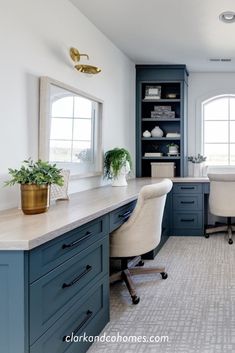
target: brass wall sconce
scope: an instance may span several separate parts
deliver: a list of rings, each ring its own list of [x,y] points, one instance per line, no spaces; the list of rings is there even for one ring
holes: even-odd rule
[[[75,66],[74,67],[80,72],[87,74],[96,74],[101,72],[101,69],[95,66],[88,65],[82,64],[77,64],[80,60],[82,56],[85,56],[89,61],[89,56],[86,54],[81,54],[76,48],[72,47],[70,49],[70,55],[71,59],[75,62]]]

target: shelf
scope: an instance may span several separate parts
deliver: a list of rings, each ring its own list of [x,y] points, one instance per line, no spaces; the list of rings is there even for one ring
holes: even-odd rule
[[[170,103],[179,102],[182,100],[180,99],[142,99],[142,102],[160,102],[164,103],[168,102]]]
[[[143,160],[164,160],[168,159],[170,160],[174,159],[175,161],[175,159],[179,160],[180,158],[180,156],[163,156],[159,157],[142,157]]]
[[[170,122],[168,121],[174,122],[178,122],[182,120],[179,118],[171,118],[167,119],[153,118],[143,118],[142,121],[155,121],[153,122],[159,121],[164,122],[162,121]]]
[[[179,137],[160,137],[162,138],[158,137],[150,137],[148,138],[142,137],[142,140],[145,141],[145,140],[148,141],[162,141],[166,140],[164,141],[175,140],[180,141],[181,138]]]

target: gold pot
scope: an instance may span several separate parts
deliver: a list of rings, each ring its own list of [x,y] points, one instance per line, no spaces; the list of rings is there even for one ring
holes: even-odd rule
[[[50,186],[48,185],[25,184],[24,184],[21,184],[21,205],[23,213],[29,215],[42,213],[47,211],[49,207],[49,202]]]

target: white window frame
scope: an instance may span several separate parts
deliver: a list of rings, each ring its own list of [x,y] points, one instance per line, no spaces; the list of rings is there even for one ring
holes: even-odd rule
[[[85,172],[81,170],[83,169],[83,165],[75,162],[55,162],[58,166],[64,169],[69,169],[71,173],[71,179],[75,179],[79,178],[99,176],[102,175],[103,165],[102,133],[102,121],[103,101],[95,97],[75,88],[53,79],[48,77],[40,77],[40,109],[39,144],[39,158],[43,160],[49,160],[50,137],[51,117],[51,107],[50,86],[53,85],[68,91],[68,94],[71,93],[75,94],[84,98],[90,99],[98,104],[98,114],[95,119],[93,129],[94,127],[95,133],[93,130],[93,139],[92,143],[94,146],[94,165],[90,164],[90,170]]]
[[[217,89],[209,91],[198,97],[196,100],[194,108],[195,116],[195,143],[194,152],[191,153],[197,155],[198,153],[203,154],[203,133],[204,135],[203,127],[204,123],[203,122],[203,103],[212,99],[218,98],[224,96],[229,96],[227,95],[235,96],[235,88],[223,89],[225,88],[219,88],[221,89]],[[231,171],[235,172],[235,166],[233,165],[210,165],[207,170],[207,172],[224,172]],[[205,165],[206,167],[206,162]]]

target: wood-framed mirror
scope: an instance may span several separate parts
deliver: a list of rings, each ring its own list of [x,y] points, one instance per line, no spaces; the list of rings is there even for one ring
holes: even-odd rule
[[[48,77],[40,77],[40,116],[39,139],[39,158],[56,164],[63,169],[69,169],[72,178],[81,178],[102,175],[103,152],[102,147],[102,115],[103,101],[100,100],[77,89]]]

